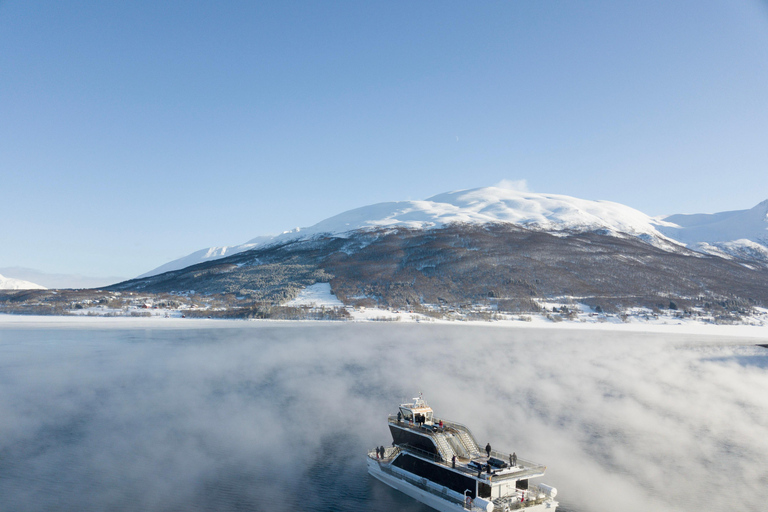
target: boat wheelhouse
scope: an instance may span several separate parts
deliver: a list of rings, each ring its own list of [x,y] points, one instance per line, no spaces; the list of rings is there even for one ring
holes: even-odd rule
[[[392,447],[374,449],[368,453],[368,472],[377,479],[435,509],[445,512],[467,510],[492,512],[517,510],[554,512],[558,504],[554,499],[557,492],[555,488],[540,483],[535,485],[530,480],[544,475],[546,467],[518,457],[513,451],[509,453],[495,450],[489,444],[481,448],[470,430],[462,424],[436,417],[421,395],[409,403],[400,405],[397,414],[388,416],[388,424],[393,440]]]

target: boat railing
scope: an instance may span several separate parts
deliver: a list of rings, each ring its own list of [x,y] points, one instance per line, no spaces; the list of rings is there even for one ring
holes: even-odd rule
[[[438,425],[441,420],[443,423],[443,427],[449,427],[453,428],[457,430],[462,430],[468,433],[474,439],[474,437],[468,427],[460,423],[435,417],[431,420],[433,425]],[[407,420],[403,418],[398,419],[397,415],[390,414],[388,417],[388,421],[394,423],[410,424],[413,423],[412,420]]]
[[[401,427],[405,427],[422,432],[440,432],[437,421],[430,424],[419,424],[415,423],[411,420],[399,419],[394,415],[388,415],[388,421]]]
[[[399,445],[403,451],[416,455],[424,459],[449,467],[476,479],[484,480],[488,480],[491,475],[484,471],[478,471],[478,469],[464,465],[457,465],[453,467],[451,462],[443,460],[439,455],[426,451],[408,444],[402,444],[404,445]]]
[[[537,486],[532,483],[527,490],[518,490],[515,495],[494,499],[493,502],[495,506],[493,510],[505,511],[514,510],[518,510],[542,504],[553,499],[549,495]],[[525,497],[525,499],[520,498]]]
[[[442,429],[452,429],[458,432],[462,432],[469,438],[468,440],[473,446],[466,446],[466,447],[470,453],[480,453],[480,449],[474,436],[469,428],[462,424],[453,421],[437,418],[433,418],[432,425],[425,428],[436,428],[442,420]],[[411,421],[400,418],[400,419],[395,415],[388,415],[388,422],[416,429],[422,427],[419,427]]]
[[[457,422],[438,418],[436,421],[443,421],[444,426],[453,428],[459,430],[463,430],[471,436],[473,440],[475,440],[474,436],[471,431],[467,426]]]
[[[546,470],[546,466],[534,462],[523,458],[517,457],[516,460],[516,466],[527,469],[533,471],[539,471],[542,473]],[[490,456],[508,463],[512,460],[512,454],[508,453],[499,452],[495,450],[491,450]]]
[[[391,447],[386,447],[384,453],[383,459],[378,455],[378,448],[376,448],[369,450],[368,455],[371,459],[377,459],[384,460],[392,458],[398,454],[402,449],[398,446]]]
[[[437,463],[445,463],[445,462],[440,455],[421,449],[409,444],[399,445],[406,451],[418,455],[421,457]]]

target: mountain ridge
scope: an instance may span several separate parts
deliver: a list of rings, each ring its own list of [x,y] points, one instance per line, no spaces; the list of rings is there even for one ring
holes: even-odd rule
[[[660,217],[651,217],[633,208],[611,201],[581,199],[565,195],[538,193],[503,187],[484,187],[441,193],[424,200],[395,201],[378,203],[349,210],[323,220],[309,227],[286,231],[279,235],[256,237],[241,245],[210,247],[164,264],[137,277],[145,278],[269,245],[326,234],[342,235],[360,230],[387,228],[430,229],[453,223],[483,224],[506,223],[546,232],[573,231],[601,231],[617,236],[633,236],[658,247],[675,250],[675,246],[686,247],[697,252],[727,258],[745,259],[768,265],[768,199],[750,209],[708,214],[677,214]]]
[[[166,271],[177,270],[188,265],[216,259],[271,244],[325,234],[341,235],[360,230],[387,228],[430,229],[453,223],[481,224],[506,223],[543,231],[577,231],[604,230],[614,235],[627,234],[640,237],[650,244],[668,247],[677,243],[658,230],[670,224],[663,220],[651,217],[635,209],[615,202],[587,200],[556,194],[545,194],[500,187],[484,187],[439,194],[424,200],[382,202],[349,210],[323,220],[309,227],[286,231],[279,235],[258,237],[236,246],[206,248],[165,264],[137,277],[149,277]]]

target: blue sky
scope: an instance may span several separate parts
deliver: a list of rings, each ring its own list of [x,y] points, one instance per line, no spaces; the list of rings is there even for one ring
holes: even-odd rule
[[[426,198],[445,191],[491,185],[503,180],[526,180],[530,190],[621,202],[651,215],[746,209],[768,198],[768,2],[762,0],[602,2],[598,1],[410,2],[264,2],[34,1],[0,1],[0,267],[23,266],[50,272],[131,277],[205,246],[239,244],[255,236],[309,225],[348,209],[382,201]]]

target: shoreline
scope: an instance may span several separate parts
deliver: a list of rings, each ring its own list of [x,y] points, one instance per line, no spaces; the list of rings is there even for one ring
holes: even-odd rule
[[[768,325],[715,325],[696,322],[656,323],[634,321],[618,323],[608,322],[603,323],[574,321],[553,322],[543,318],[535,318],[530,321],[510,320],[433,320],[407,319],[379,322],[369,319],[357,319],[342,321],[322,320],[218,319],[147,317],[130,317],[31,315],[19,315],[0,313],[0,329],[54,329],[58,328],[183,329],[247,328],[268,325],[281,325],[290,326],[313,325],[318,326],[375,324],[394,325],[418,325],[482,327],[505,329],[561,330],[616,332],[693,335],[768,340]]]

